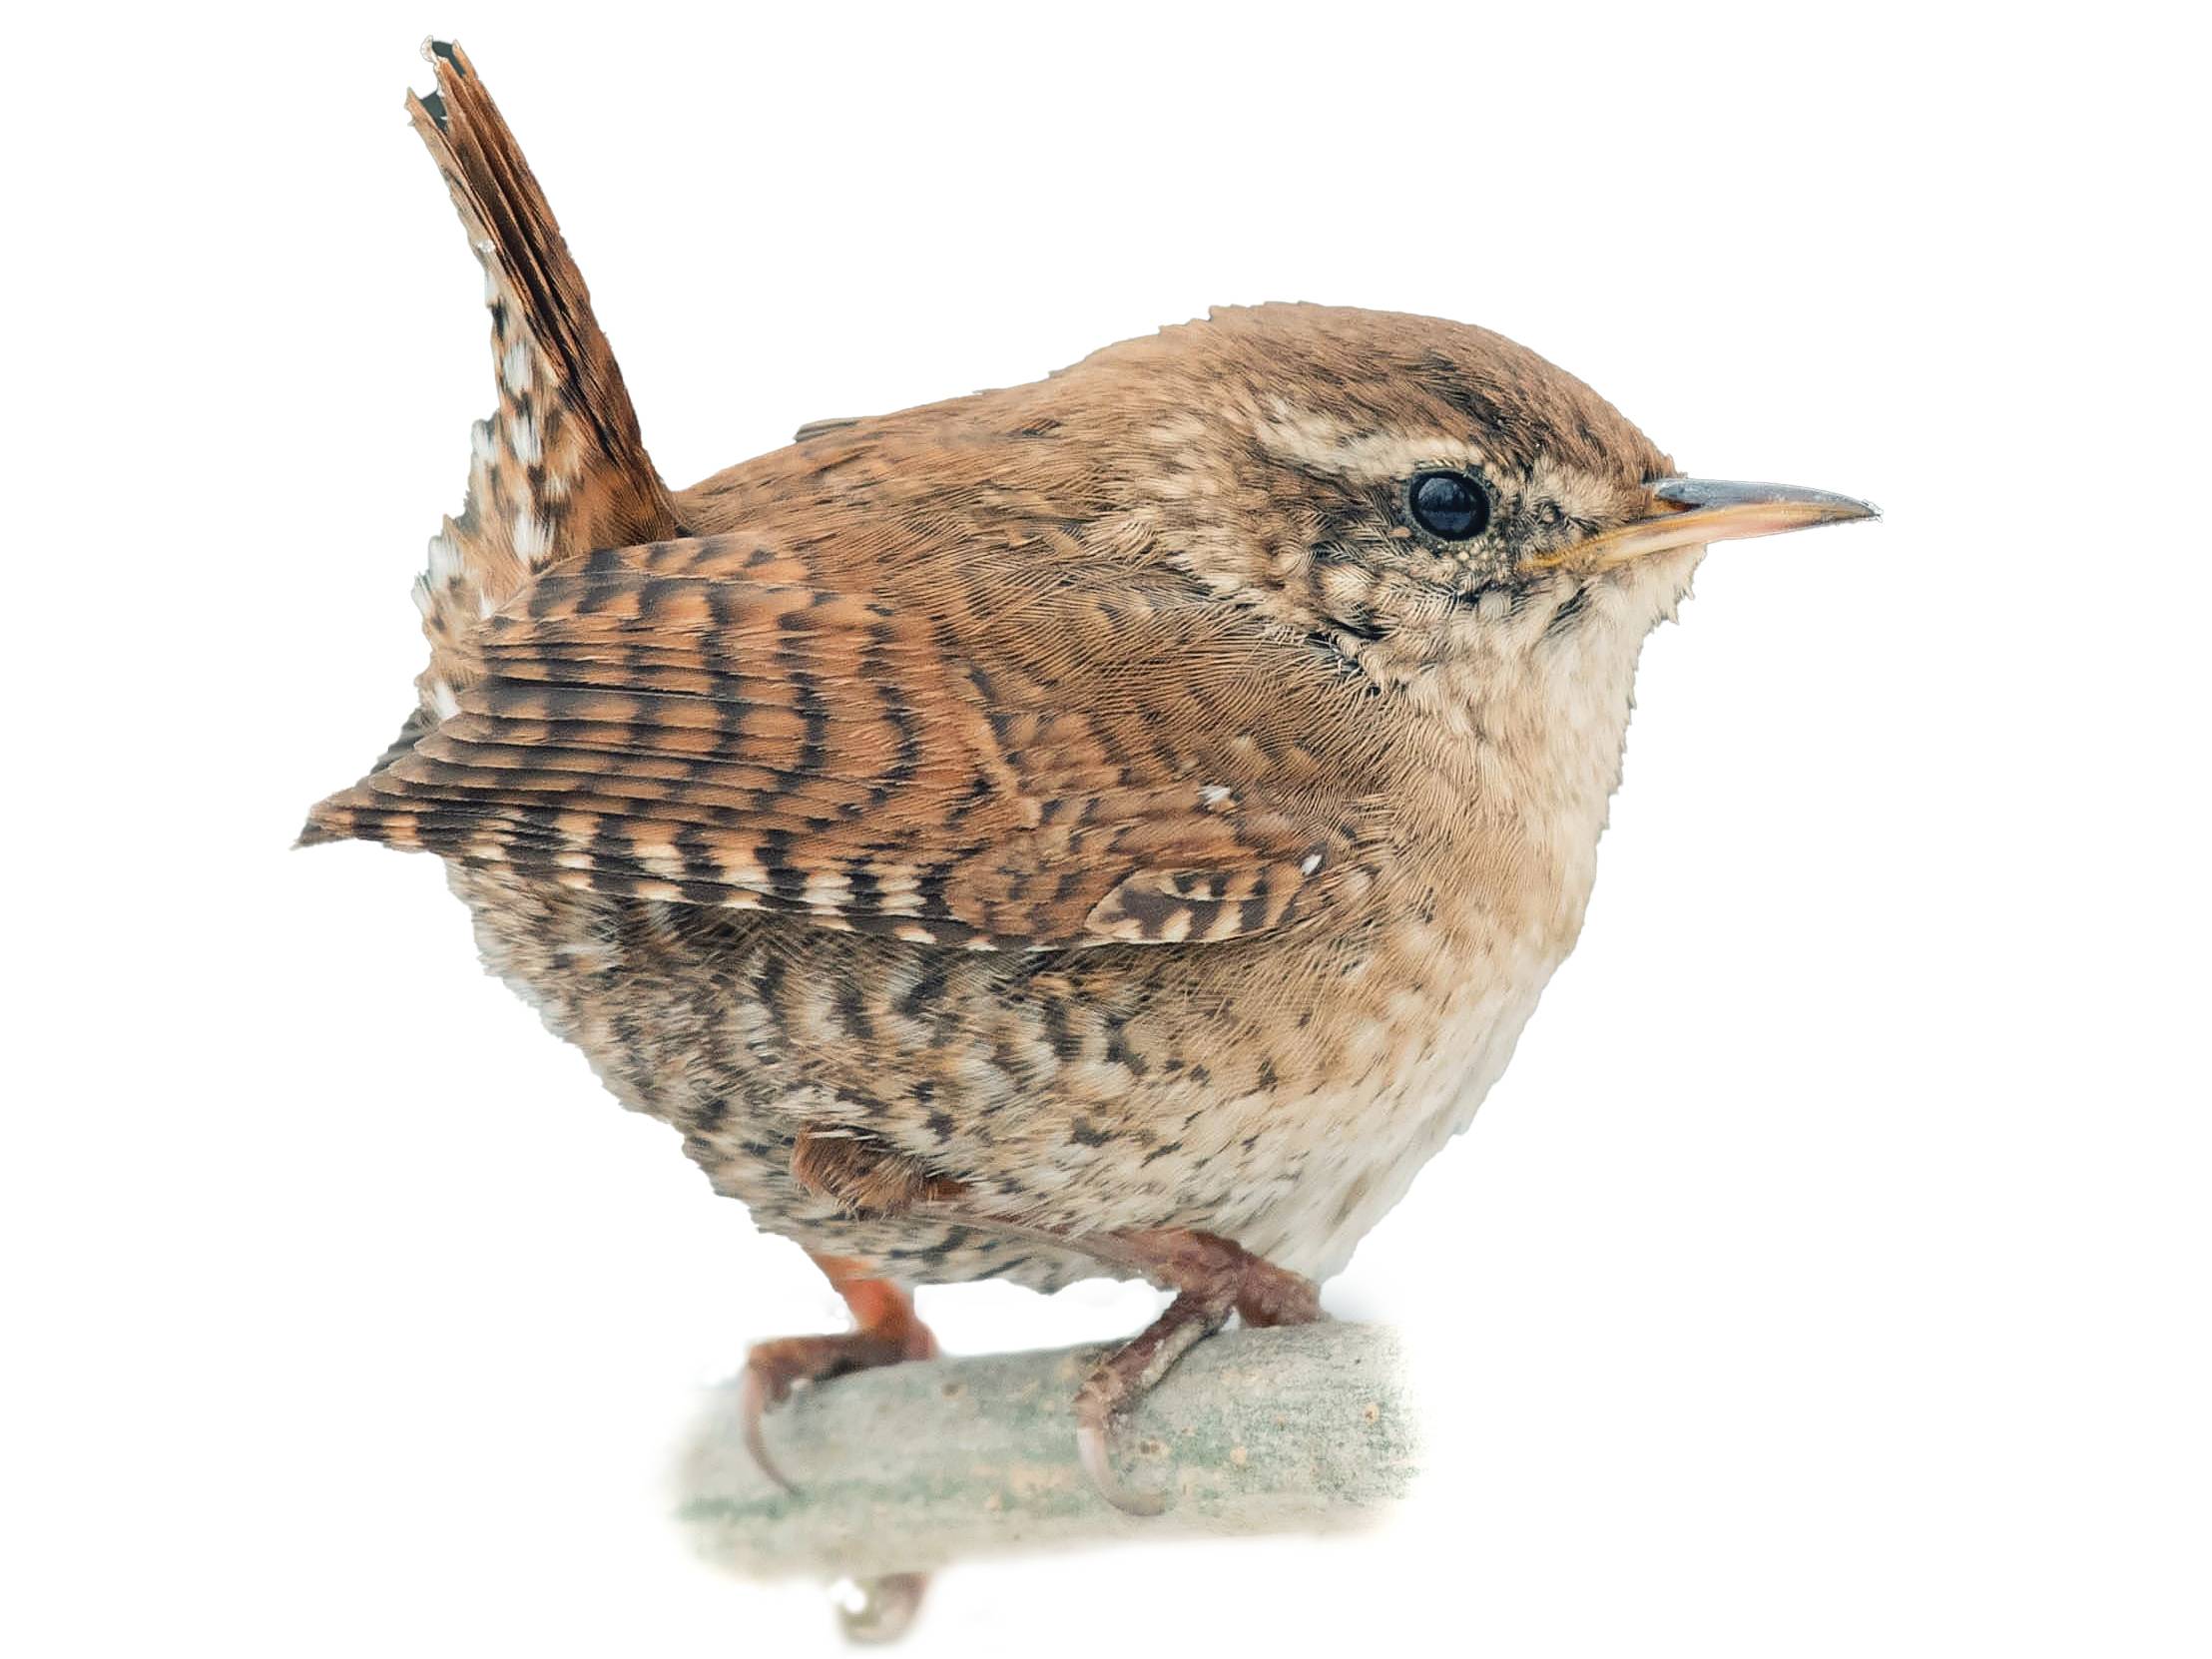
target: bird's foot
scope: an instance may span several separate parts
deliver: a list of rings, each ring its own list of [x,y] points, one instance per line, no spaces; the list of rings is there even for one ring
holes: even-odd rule
[[[935,1338],[917,1316],[908,1293],[890,1282],[868,1276],[863,1266],[843,1258],[823,1256],[815,1258],[853,1314],[856,1328],[848,1333],[779,1339],[757,1344],[750,1350],[743,1377],[740,1406],[745,1444],[759,1468],[787,1492],[799,1489],[767,1451],[762,1423],[768,1409],[786,1400],[797,1386],[821,1382],[849,1373],[936,1356]]]
[[[1078,1392],[1075,1404],[1078,1452],[1084,1468],[1105,1500],[1132,1515],[1155,1515],[1166,1509],[1163,1495],[1126,1488],[1114,1471],[1112,1449],[1115,1427],[1190,1348],[1222,1328],[1233,1311],[1252,1327],[1310,1323],[1324,1318],[1314,1282],[1270,1264],[1230,1241],[1209,1234],[1177,1229],[1116,1235],[1116,1255],[1177,1293],[1169,1307],[1142,1333],[1099,1363]]]
[[[759,1469],[789,1493],[799,1490],[767,1451],[762,1423],[768,1409],[788,1398],[796,1387],[820,1382],[854,1372],[937,1356],[935,1338],[918,1317],[908,1294],[895,1284],[869,1275],[865,1265],[846,1258],[811,1254],[855,1318],[855,1330],[841,1334],[778,1339],[755,1345],[748,1353],[740,1403],[744,1442]],[[877,1645],[898,1640],[914,1620],[929,1581],[927,1573],[899,1573],[849,1581],[836,1609],[844,1637],[857,1644]]]

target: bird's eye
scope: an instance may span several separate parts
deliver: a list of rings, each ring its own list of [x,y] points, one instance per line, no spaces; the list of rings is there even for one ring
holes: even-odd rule
[[[1408,497],[1410,515],[1423,530],[1444,541],[1467,540],[1481,533],[1489,520],[1489,498],[1479,483],[1461,472],[1436,471],[1419,474],[1411,480]]]

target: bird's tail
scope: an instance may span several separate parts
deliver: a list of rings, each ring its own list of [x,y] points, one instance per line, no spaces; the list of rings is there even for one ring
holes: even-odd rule
[[[423,50],[435,69],[436,90],[407,100],[410,116],[443,176],[484,273],[498,400],[494,415],[474,427],[467,502],[430,543],[429,564],[415,596],[432,644],[432,663],[421,684],[423,712],[434,721],[475,674],[468,645],[480,622],[544,566],[580,552],[665,538],[679,531],[670,495],[647,454],[624,381],[548,203],[499,111],[458,45],[432,41]]]

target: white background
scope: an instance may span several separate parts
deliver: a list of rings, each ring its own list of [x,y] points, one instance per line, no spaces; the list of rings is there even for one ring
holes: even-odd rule
[[[1880,501],[1885,523],[1715,550],[1682,623],[1653,639],[1590,925],[1489,1104],[1328,1292],[1333,1308],[1397,1324],[1420,1351],[1436,1444],[1425,1494],[1392,1532],[1361,1542],[1152,1546],[947,1573],[912,1653],[2201,1654],[2212,1641],[2203,776],[2207,538],[2202,30],[2163,9],[1407,8],[579,9],[440,1],[430,8],[75,10],[12,33],[8,145],[7,1003],[0,1642],[18,1654],[715,1654],[829,1651],[821,1590],[747,1587],[692,1564],[660,1486],[694,1387],[731,1373],[751,1338],[831,1326],[833,1307],[793,1246],[763,1237],[478,968],[435,865],[365,847],[285,852],[308,802],[355,777],[398,725],[422,651],[406,592],[491,394],[475,269],[398,105],[425,28],[459,36],[523,137],[593,286],[663,470],[679,482],[782,442],[794,424],[1021,380],[1214,303],[1308,297],[1488,323],[1589,378],[1692,470],[1820,484]],[[1141,1324],[1153,1294],[1093,1285],[1049,1302],[994,1286],[924,1292],[924,1310],[957,1352],[1107,1338]]]

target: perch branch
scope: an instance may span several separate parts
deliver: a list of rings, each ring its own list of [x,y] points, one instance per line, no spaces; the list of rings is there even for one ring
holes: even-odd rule
[[[1117,1442],[1125,1481],[1169,1494],[1167,1514],[1134,1519],[1101,1500],[1077,1463],[1071,1399],[1099,1351],[1087,1349],[914,1363],[853,1375],[803,1390],[767,1419],[770,1452],[801,1488],[786,1493],[755,1467],[742,1442],[734,1383],[715,1389],[681,1456],[679,1515],[708,1559],[753,1576],[800,1574],[862,1577],[930,1569],[960,1558],[1096,1540],[1341,1529],[1370,1518],[1408,1489],[1418,1449],[1394,1335],[1379,1327],[1328,1323],[1297,1328],[1233,1331],[1199,1345],[1143,1402]]]

